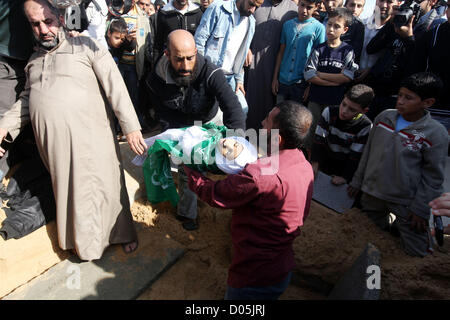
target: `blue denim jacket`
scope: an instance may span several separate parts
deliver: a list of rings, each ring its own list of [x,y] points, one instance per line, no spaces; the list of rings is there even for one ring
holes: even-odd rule
[[[240,21],[240,14],[236,5],[236,0],[216,0],[209,5],[207,9],[203,14],[200,24],[197,29],[195,35],[195,40],[198,52],[208,58],[211,62],[220,67],[222,67],[228,43],[235,26]],[[237,82],[243,83],[244,77],[244,72],[243,67],[255,30],[255,19],[252,14],[249,18],[249,29],[242,45],[237,54],[233,68],[233,72]]]

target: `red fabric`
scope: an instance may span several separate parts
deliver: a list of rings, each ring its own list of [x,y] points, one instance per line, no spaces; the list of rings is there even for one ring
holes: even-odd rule
[[[189,187],[204,201],[214,207],[233,209],[231,225],[231,233],[234,249],[234,254],[228,276],[228,285],[234,288],[240,288],[248,286],[268,286],[280,282],[295,265],[292,247],[293,240],[300,234],[299,228],[303,223],[309,211],[313,190],[313,172],[311,166],[304,157],[302,152],[296,149],[281,150],[279,154],[267,158],[263,158],[254,163],[247,165],[241,173],[227,176],[225,180],[213,181],[207,178],[200,173],[184,167],[189,178]],[[272,164],[276,168],[278,162],[279,167],[276,173],[266,174]]]

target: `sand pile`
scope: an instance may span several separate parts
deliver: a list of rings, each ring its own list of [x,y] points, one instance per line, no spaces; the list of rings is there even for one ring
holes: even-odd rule
[[[317,282],[327,285],[331,288],[336,283],[359,256],[369,241],[380,250],[381,276],[381,299],[450,299],[450,238],[446,237],[444,246],[439,249],[436,245],[434,254],[424,258],[408,257],[402,250],[400,239],[380,230],[362,213],[357,209],[353,209],[345,214],[338,214],[318,204],[313,202],[309,216],[302,230],[302,234],[296,240],[294,244],[297,266],[293,283],[280,299],[325,299],[325,291],[317,292],[317,287],[298,279],[313,279]],[[231,260],[231,243],[229,231],[231,211],[214,209],[199,201],[199,229],[192,232],[186,232],[175,218],[175,209],[168,204],[162,204],[152,207],[145,199],[134,203],[132,210],[135,220],[164,233],[187,248],[187,253],[144,293],[139,299],[223,299],[226,288],[227,270]]]

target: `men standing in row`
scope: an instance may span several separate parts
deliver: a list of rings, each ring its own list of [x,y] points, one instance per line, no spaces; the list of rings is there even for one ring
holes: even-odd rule
[[[222,111],[223,113],[223,125],[230,129],[245,129],[245,116],[236,96],[227,82],[222,70],[198,53],[195,44],[194,37],[186,30],[176,30],[168,35],[168,44],[164,54],[157,62],[153,70],[146,80],[147,104],[155,107],[155,113],[162,126],[162,131],[171,128],[181,128],[194,125],[196,120],[203,123],[212,122],[222,126]],[[197,229],[197,198],[187,185],[187,178],[183,168],[179,166],[178,171],[180,199],[177,210],[179,220],[183,221],[183,227],[187,230]]]
[[[248,112],[246,122],[247,128],[259,129],[261,126],[261,122],[275,105],[275,98],[271,91],[271,86],[276,58],[280,44],[280,37],[283,24],[288,20],[295,18],[297,14],[297,5],[291,0],[265,0],[261,6],[254,12],[255,22],[255,33],[250,47],[253,58],[248,70],[248,75],[246,91],[246,98],[248,105]]]
[[[255,19],[252,15],[256,9],[261,5],[263,0],[235,0],[231,1],[217,0],[208,7],[203,16],[195,34],[195,40],[199,53],[203,55],[216,65],[222,68],[232,89],[236,92],[245,114],[247,113],[247,103],[245,99],[244,80],[244,71],[243,67],[255,30]]]
[[[127,253],[137,249],[137,236],[132,219],[119,148],[114,133],[113,110],[118,119],[132,150],[141,155],[147,146],[141,135],[139,123],[123,81],[115,63],[108,51],[91,38],[82,36],[72,38],[66,37],[58,11],[45,0],[25,0],[24,10],[39,46],[38,51],[32,55],[26,68],[27,84],[19,99],[0,121],[0,142],[6,138],[14,139],[25,125],[31,121],[40,155],[51,176],[57,211],[57,226],[59,245],[63,250],[74,249],[82,260],[99,259],[108,245],[120,242]],[[5,153],[0,147],[0,157]]]

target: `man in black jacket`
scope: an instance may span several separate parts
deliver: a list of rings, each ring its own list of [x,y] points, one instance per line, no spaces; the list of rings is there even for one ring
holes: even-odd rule
[[[208,61],[201,55],[197,53],[194,38],[187,30],[176,30],[169,34],[167,48],[156,64],[154,70],[146,77],[145,90],[148,96],[144,99],[147,109],[153,107],[157,118],[162,126],[162,131],[171,128],[180,128],[195,125],[197,121],[204,123],[211,122],[221,125],[223,111],[223,125],[230,129],[245,129],[245,117],[237,97],[229,85],[222,70]],[[180,199],[177,210],[179,220],[183,221],[183,227],[187,230],[193,230],[197,229],[196,219],[197,215],[197,196],[187,187],[187,178],[183,169],[179,166],[178,175],[179,181]]]
[[[382,51],[381,55],[371,69],[368,76],[365,80],[365,84],[373,88],[375,94],[375,98],[367,115],[372,121],[382,110],[395,108],[398,90],[400,89],[400,83],[407,73],[407,67],[411,58],[415,45],[415,38],[413,32],[413,18],[407,24],[400,26],[395,25],[391,18],[371,40],[366,47],[367,54],[375,54]]]
[[[154,63],[161,56],[165,48],[168,34],[177,29],[183,29],[189,31],[193,36],[199,24],[203,13],[198,5],[188,0],[170,0],[164,7],[159,10],[156,23],[156,33],[154,43],[154,51],[153,55]]]

